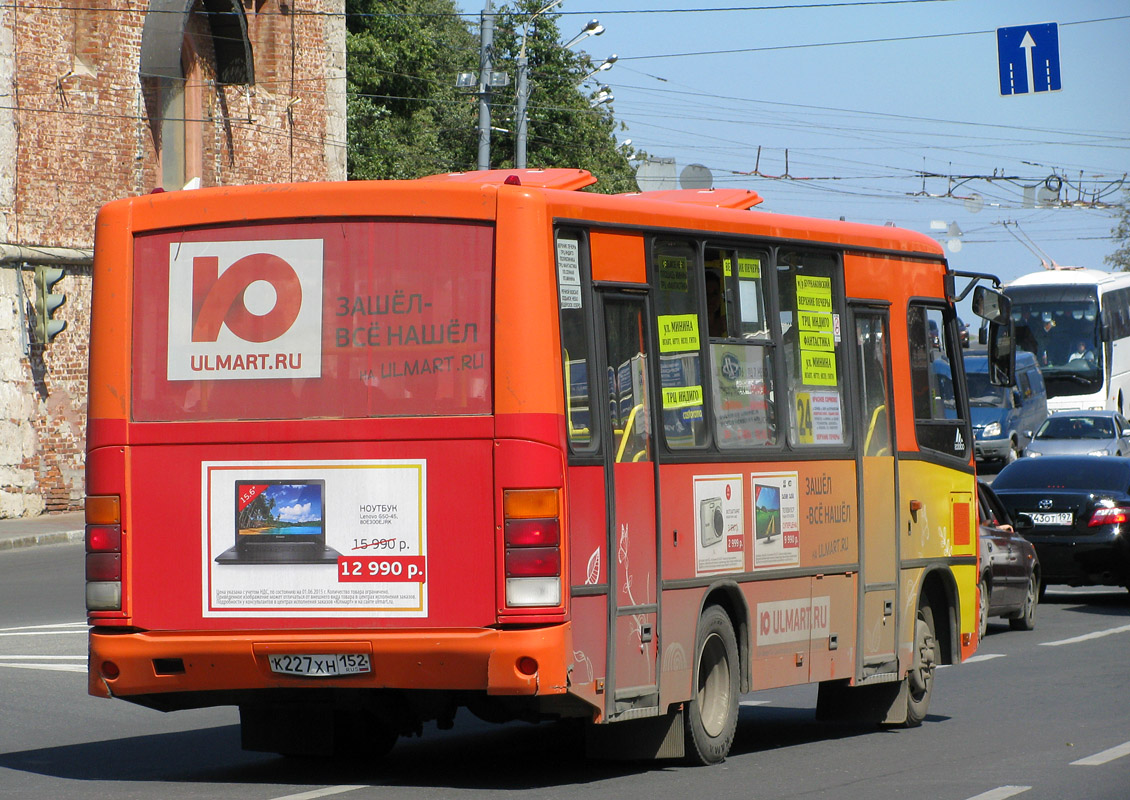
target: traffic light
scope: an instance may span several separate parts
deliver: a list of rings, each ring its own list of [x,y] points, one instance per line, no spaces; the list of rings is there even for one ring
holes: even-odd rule
[[[37,341],[42,344],[46,344],[66,327],[66,321],[51,319],[51,315],[65,300],[65,295],[53,293],[49,290],[64,276],[64,270],[60,268],[37,265],[35,269],[35,278],[36,296],[35,300]]]

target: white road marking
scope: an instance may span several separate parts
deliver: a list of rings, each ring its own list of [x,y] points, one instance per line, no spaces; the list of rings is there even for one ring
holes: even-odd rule
[[[1027,786],[1013,786],[1002,786],[992,790],[979,794],[967,799],[970,800],[1004,800],[1027,791],[1033,787]]]
[[[1098,631],[1083,635],[1062,640],[1047,642],[1041,642],[1039,646],[1058,646],[1078,643],[1120,633],[1130,632],[1130,625],[1126,625],[1115,628]]]
[[[284,796],[271,799],[274,800],[313,800],[317,798],[333,795],[369,787],[364,785],[342,785]]]
[[[85,637],[88,634],[87,630],[33,630],[9,632],[0,632],[0,637],[15,637],[38,636],[63,635],[80,635]]]
[[[71,622],[69,623],[47,624],[40,625],[0,628],[0,632],[9,631],[21,631],[51,629],[73,627],[80,627],[86,629],[89,627],[86,622]]]
[[[1130,755],[1130,742],[1128,742],[1117,746],[1085,758],[1071,762],[1072,765],[1083,766],[1100,766],[1116,759]]]
[[[36,669],[46,671],[58,671],[82,673],[87,673],[87,666],[84,664],[62,664],[56,663],[52,664],[40,663],[6,663],[0,662],[0,668],[31,669]]]
[[[36,659],[59,660],[81,660],[86,661],[88,655],[84,654],[78,655],[0,655],[0,662],[8,660],[32,660]]]
[[[986,661],[1007,656],[1004,654],[980,654],[971,657],[962,662],[963,664],[967,664]]]
[[[742,700],[738,705],[745,706],[756,706],[769,704],[770,701],[762,700]]]

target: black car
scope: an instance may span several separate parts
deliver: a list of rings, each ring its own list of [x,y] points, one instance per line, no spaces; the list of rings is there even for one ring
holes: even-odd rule
[[[992,487],[1010,515],[1025,514],[1032,518],[1033,528],[1025,534],[1037,550],[1044,584],[1130,586],[1130,472],[1130,457],[1049,456],[1036,459],[1023,459],[1005,467],[994,480]]]
[[[978,482],[978,507],[980,558],[980,612],[979,627],[981,640],[986,634],[989,617],[1006,617],[1012,630],[1033,630],[1041,582],[1040,564],[1034,546],[1020,534],[1033,528],[1031,519],[1025,514],[1013,520],[991,488],[983,482]]]

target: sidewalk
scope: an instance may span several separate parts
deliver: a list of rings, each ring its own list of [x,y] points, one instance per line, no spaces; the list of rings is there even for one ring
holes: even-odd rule
[[[0,552],[12,549],[43,545],[82,542],[84,538],[84,512],[77,511],[11,519],[0,519]]]

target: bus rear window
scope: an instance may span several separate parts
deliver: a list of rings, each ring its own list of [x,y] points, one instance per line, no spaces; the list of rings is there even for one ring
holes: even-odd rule
[[[139,421],[478,415],[491,413],[490,379],[493,230],[489,225],[452,222],[350,220],[199,229],[141,235],[134,242],[132,418]]]

